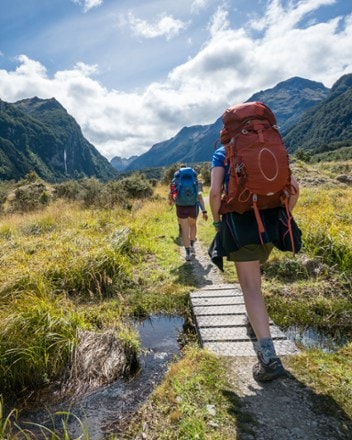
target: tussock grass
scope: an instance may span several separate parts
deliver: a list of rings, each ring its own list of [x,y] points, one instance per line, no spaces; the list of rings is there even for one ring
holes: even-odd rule
[[[50,207],[41,215],[13,216],[11,238],[8,234],[2,240],[3,250],[2,265],[4,269],[0,277],[0,295],[9,292],[31,289],[36,291],[43,284],[53,291],[89,297],[95,296],[102,297],[110,295],[113,278],[122,286],[129,281],[132,262],[137,260],[132,248],[133,244],[133,230],[122,245],[115,239],[123,225],[115,220],[111,211],[108,219],[106,213],[101,218],[97,211],[82,210],[73,205],[64,207],[59,204]]]
[[[314,257],[319,256],[321,260],[330,266],[337,266],[340,270],[352,275],[352,244],[350,238],[352,235],[352,188],[330,188],[318,187],[316,188],[302,188],[299,202],[295,211],[295,215],[302,226],[303,230],[304,250],[310,255]]]
[[[82,208],[78,203],[57,201],[37,212],[5,214],[0,218],[1,269],[0,274],[0,387],[9,396],[19,390],[30,390],[48,383],[58,376],[64,364],[71,361],[81,331],[102,333],[112,329],[128,350],[137,351],[135,336],[124,323],[128,316],[145,316],[151,313],[189,314],[188,293],[196,286],[188,265],[180,263],[177,220],[175,210],[167,205],[167,186],[157,186],[154,199],[132,201],[127,208],[95,209]],[[296,324],[329,329],[333,327],[348,335],[351,330],[351,231],[352,201],[351,189],[341,185],[333,185],[331,172],[325,170],[323,184],[303,188],[294,216],[303,232],[302,254],[294,258],[288,253],[275,252],[264,268],[263,285],[270,315],[281,326]],[[151,418],[156,439],[161,432],[165,432],[165,438],[233,438],[227,412],[229,403],[220,392],[220,386],[227,387],[219,380],[221,368],[216,359],[201,351],[190,349],[181,361],[173,365],[165,382],[157,389],[151,402],[146,405],[143,418]],[[351,407],[344,395],[342,384],[350,385],[349,347],[335,354],[305,352],[302,358],[292,358],[292,367],[306,383],[334,397],[347,414],[351,414]],[[199,218],[198,239],[208,246],[215,234],[211,222],[205,223]],[[206,437],[212,417],[206,408],[208,404],[217,406],[213,437]],[[233,264],[225,261],[225,281],[236,281]],[[333,376],[332,386],[319,380],[319,371]],[[6,424],[6,419],[1,418],[0,433]],[[311,367],[306,373],[303,366],[308,362]]]
[[[143,425],[148,424],[148,439],[172,439],[185,440],[198,438],[216,440],[235,439],[234,417],[240,406],[239,399],[229,398],[228,387],[226,380],[225,367],[223,362],[217,357],[197,348],[188,347],[182,359],[170,367],[164,381],[154,392],[152,398],[126,428],[125,434],[134,437],[143,433]]]
[[[60,375],[70,360],[73,348],[76,343],[76,336],[77,328],[82,324],[76,311],[71,310],[71,304],[62,297],[53,298],[50,294],[27,292],[16,297],[9,308],[2,305],[0,312],[0,388],[5,395],[20,392],[26,387],[36,388],[46,384]]]
[[[295,258],[288,254],[284,255],[278,251],[273,253],[273,257],[264,267],[264,290],[266,294],[270,316],[281,326],[294,325],[314,327],[332,334],[336,332],[352,335],[352,327],[351,323],[352,313],[352,244],[350,239],[352,232],[352,188],[334,188],[319,187],[302,187],[300,198],[294,213],[296,219],[303,232],[303,244],[302,253]]]
[[[287,361],[290,367],[294,369],[296,377],[301,381],[321,395],[324,394],[334,400],[338,407],[336,416],[340,416],[352,418],[352,342],[350,344],[334,353],[323,353],[318,350],[311,350],[307,352],[303,352],[299,355],[288,359]],[[332,409],[331,404],[329,404],[329,399],[326,399],[327,403],[326,408],[321,408],[331,415]],[[341,426],[343,430],[343,424]]]
[[[154,312],[188,313],[187,293],[191,283],[179,268],[179,256],[174,244],[170,225],[174,221],[176,226],[175,213],[170,211],[165,199],[158,197],[152,201],[135,202],[132,209],[95,210],[85,209],[75,203],[57,201],[39,212],[5,215],[0,219],[0,245],[3,251],[1,256],[0,289],[1,304],[0,373],[1,388],[7,395],[23,389],[38,388],[54,379],[70,359],[77,343],[77,333],[79,329],[102,331],[109,328],[118,328],[119,337],[124,343],[126,351],[138,349],[123,319],[128,316],[144,316]]]

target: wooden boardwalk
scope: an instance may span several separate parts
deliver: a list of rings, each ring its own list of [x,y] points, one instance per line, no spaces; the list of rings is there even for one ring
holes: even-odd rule
[[[218,355],[229,356],[255,356],[256,348],[256,339],[254,335],[249,332],[246,323],[246,312],[242,292],[238,284],[220,284],[207,286],[190,294],[191,305],[195,325],[197,330],[199,342],[201,346]],[[278,355],[290,355],[298,353],[298,349],[292,341],[288,340],[284,333],[271,321],[270,324],[275,347]]]

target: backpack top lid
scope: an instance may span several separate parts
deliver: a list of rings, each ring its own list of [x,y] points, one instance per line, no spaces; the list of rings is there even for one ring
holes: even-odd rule
[[[277,124],[276,117],[268,106],[263,103],[258,101],[248,102],[237,104],[226,109],[222,116],[222,120],[225,128],[227,132],[231,134],[236,131],[247,121],[251,119],[261,119],[269,121],[272,126]]]
[[[192,167],[182,166],[181,165],[180,169],[175,172],[174,176],[175,178],[179,177],[188,176],[193,177],[197,177],[197,173]]]

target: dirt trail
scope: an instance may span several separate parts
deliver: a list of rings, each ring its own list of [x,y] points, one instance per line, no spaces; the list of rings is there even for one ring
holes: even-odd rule
[[[229,399],[235,401],[240,398],[242,410],[250,416],[244,424],[242,431],[234,433],[234,437],[243,440],[352,440],[352,421],[345,416],[334,401],[327,396],[318,395],[312,390],[297,380],[288,368],[290,377],[263,384],[257,383],[252,376],[252,366],[255,361],[255,357],[245,358],[240,357],[236,358],[225,358],[228,368],[228,375],[232,390],[226,390]],[[196,255],[191,264],[198,288],[206,285],[224,283],[221,273],[210,261],[206,248],[196,241]],[[284,366],[286,359],[282,358]]]

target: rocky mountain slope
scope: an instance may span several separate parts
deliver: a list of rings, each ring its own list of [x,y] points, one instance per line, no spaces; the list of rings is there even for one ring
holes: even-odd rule
[[[169,165],[175,162],[183,162],[190,163],[207,161],[211,158],[215,143],[218,139],[219,131],[222,126],[221,116],[212,124],[204,126],[200,125],[182,128],[174,137],[166,141],[156,144],[148,151],[133,161],[127,168],[130,170]],[[265,103],[272,109],[275,114],[282,133],[296,123],[303,114],[308,110],[324,100],[329,95],[329,89],[320,83],[297,77],[295,77],[280,83],[273,88],[259,92],[251,96],[247,101],[261,101]]]
[[[327,97],[310,110],[303,114],[302,118],[286,133],[284,137],[286,145],[289,151],[294,151],[298,148],[305,150],[310,150],[315,153],[334,150],[343,147],[352,147],[352,74],[348,74],[340,78],[333,86]]]
[[[94,177],[105,180],[116,177],[116,171],[105,157],[100,154],[94,146],[85,139],[78,124],[73,117],[69,115],[62,105],[55,99],[40,99],[35,97],[30,99],[25,99],[12,104],[0,100],[0,179],[7,180],[13,179],[17,180],[23,177],[30,171],[34,171],[42,178],[47,181],[56,181],[89,177]]]

